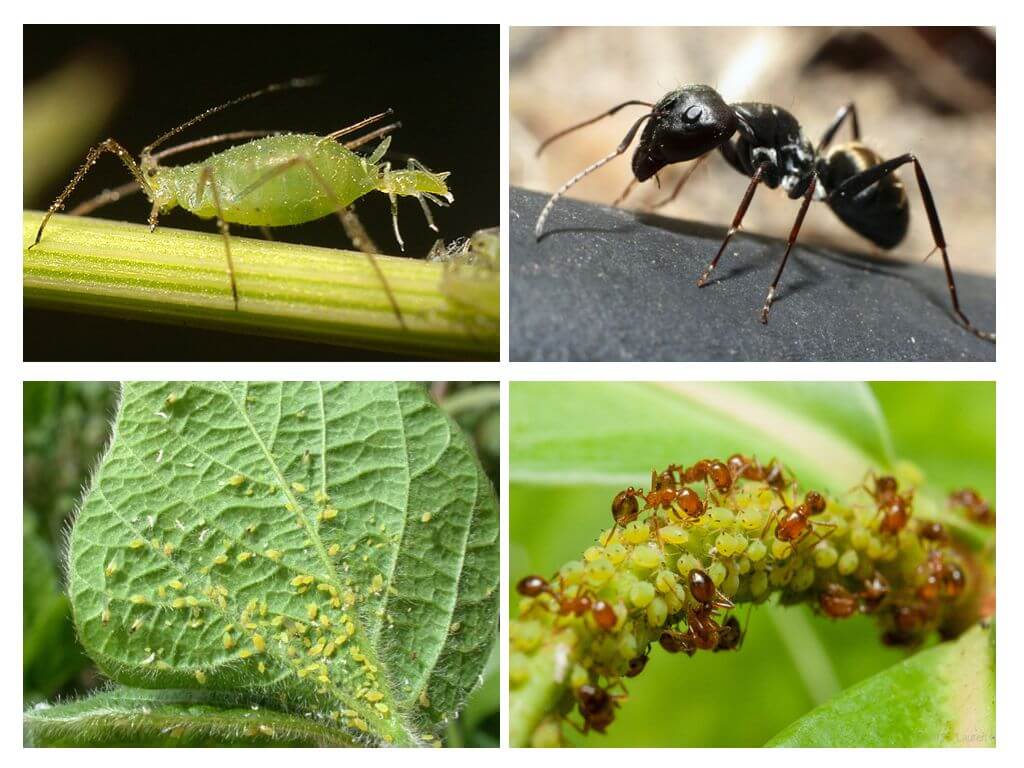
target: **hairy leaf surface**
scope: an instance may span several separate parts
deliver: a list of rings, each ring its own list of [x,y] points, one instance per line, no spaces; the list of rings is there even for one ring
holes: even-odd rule
[[[497,626],[497,518],[493,492],[464,436],[416,385],[381,383],[138,383],[125,385],[112,444],[97,473],[70,537],[69,587],[76,624],[85,649],[113,679],[134,687],[241,691],[284,710],[310,712],[367,739],[416,744],[458,710],[482,671]]]

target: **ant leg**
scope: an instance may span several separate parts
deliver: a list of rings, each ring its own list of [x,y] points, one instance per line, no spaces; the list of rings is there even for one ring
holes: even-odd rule
[[[597,170],[626,151],[634,139],[644,121],[653,117],[654,113],[648,113],[637,120],[631,127],[616,149],[604,157],[588,166],[564,183],[552,196],[542,210],[535,225],[535,238],[540,239],[547,218],[558,199],[568,191],[572,186],[591,173]],[[550,139],[544,145],[566,133],[566,130]]]
[[[296,156],[272,168],[255,182],[239,194],[238,199],[242,199],[255,189],[296,165],[300,165],[304,167],[328,198],[336,204],[336,213],[344,228],[345,222],[343,213],[345,209],[337,203],[337,197],[324,177],[305,156]],[[400,309],[388,283],[373,253],[366,253],[367,259],[379,278],[401,328],[408,330]],[[393,200],[393,212],[397,204]]]
[[[783,272],[809,206],[812,200],[817,181],[817,174],[813,173],[800,208],[789,237],[786,250],[775,276],[771,284],[761,311],[761,323],[767,324],[769,311],[775,296],[779,281]]]
[[[623,192],[611,203],[611,207],[616,208],[625,200],[637,183],[637,180],[634,176],[629,182]]]
[[[225,251],[234,309],[238,311],[238,297],[231,251],[229,229],[224,217],[220,194],[213,173],[212,167],[208,165],[201,170],[197,187],[197,194],[201,200],[206,188],[209,184],[217,214],[216,219],[217,225],[225,244]],[[156,227],[156,206],[150,218],[151,230]]]
[[[114,188],[105,190],[100,194],[76,206],[67,212],[71,215],[84,216],[106,205],[116,202],[128,195],[143,191],[135,180]]]
[[[119,143],[109,138],[90,149],[84,162],[61,193],[51,205],[40,224],[35,239],[30,248],[38,244],[40,240],[45,227],[53,214],[62,209],[68,197],[101,155],[107,152],[114,154],[122,161],[134,178],[137,184],[143,189],[148,190],[148,186],[138,166],[130,154]]]
[[[707,282],[712,272],[715,268],[729,242],[733,236],[741,227],[743,218],[752,200],[758,185],[762,180],[764,172],[768,166],[767,162],[759,165],[752,177],[742,200],[733,219],[732,224],[712,261],[702,274],[697,283],[698,287],[703,287]]]
[[[859,140],[860,136],[859,124],[855,104],[851,101],[839,109],[831,124],[826,129],[817,147],[816,154],[821,154],[830,144],[845,119],[849,117],[851,122],[852,136],[854,141]]]
[[[947,245],[944,237],[935,203],[920,162],[914,154],[908,153],[898,157],[885,161],[848,179],[837,187],[829,196],[850,197],[854,196],[907,163],[913,163],[919,187],[935,244],[935,249],[941,252],[954,314],[970,332],[982,339],[995,342],[995,334],[982,331],[974,326],[960,308],[952,270],[947,251]]]
[[[687,168],[669,196],[652,204],[649,208],[651,210],[657,210],[671,203],[680,193],[693,174],[697,169],[711,154],[707,153],[698,158]]]

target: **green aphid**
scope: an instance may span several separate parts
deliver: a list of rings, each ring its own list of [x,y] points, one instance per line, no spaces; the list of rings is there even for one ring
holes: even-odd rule
[[[148,224],[154,230],[160,215],[180,207],[204,219],[217,219],[224,241],[227,273],[233,308],[238,310],[239,302],[228,224],[269,227],[303,224],[336,213],[358,249],[364,249],[387,294],[400,325],[405,328],[401,312],[372,253],[374,247],[350,205],[371,192],[378,191],[389,196],[395,237],[403,251],[405,247],[398,229],[397,196],[417,198],[432,229],[436,230],[426,201],[445,206],[454,200],[446,184],[447,172],[435,173],[411,158],[406,169],[392,171],[390,162],[383,161],[398,123],[386,124],[342,145],[337,140],[390,117],[390,109],[323,136],[308,134],[280,134],[274,131],[239,131],[197,139],[175,146],[153,151],[171,138],[216,112],[271,92],[315,85],[315,80],[295,79],[258,90],[207,110],[158,137],[141,151],[138,162],[117,142],[110,138],[91,148],[83,165],[50,207],[37,232],[34,245],[38,243],[51,216],[63,208],[68,197],[100,156],[109,152],[121,159],[136,183],[128,192],[106,193],[89,205],[91,210],[131,192],[142,190],[153,205]],[[244,138],[247,142],[217,153],[203,161],[180,166],[161,166],[162,159],[186,150]],[[367,157],[352,151],[380,137],[384,138]]]

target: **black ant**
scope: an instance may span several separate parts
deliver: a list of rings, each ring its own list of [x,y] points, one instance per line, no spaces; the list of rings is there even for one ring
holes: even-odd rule
[[[976,337],[995,342],[995,334],[976,329],[960,308],[947,248],[934,199],[919,159],[911,152],[886,160],[861,142],[857,111],[852,101],[840,109],[815,148],[806,137],[797,119],[784,108],[768,103],[728,103],[710,86],[697,84],[671,91],[655,104],[640,100],[626,101],[589,120],[555,134],[540,145],[538,154],[555,140],[634,104],[652,109],[634,123],[616,149],[569,179],[548,201],[537,220],[534,232],[538,240],[555,202],[577,182],[627,151],[642,126],[647,122],[631,161],[635,183],[647,181],[668,165],[703,158],[716,148],[733,168],[751,180],[722,244],[697,283],[704,287],[731,239],[739,229],[760,182],[773,189],[781,186],[791,199],[803,198],[784,253],[761,310],[760,321],[766,323],[783,272],[812,199],[824,201],[845,225],[883,249],[891,249],[903,241],[909,226],[909,205],[904,187],[894,171],[912,162],[935,245],[942,257],[954,314]],[[853,136],[852,142],[828,149],[845,119],[849,118]],[[681,190],[678,185],[670,200]]]
[[[612,606],[604,600],[597,598],[586,592],[580,592],[572,596],[556,592],[548,582],[542,576],[532,575],[520,580],[517,585],[517,591],[520,595],[533,598],[546,594],[553,598],[557,604],[557,611],[560,615],[582,617],[589,611],[600,628],[606,631],[611,631],[616,625],[618,618]]]

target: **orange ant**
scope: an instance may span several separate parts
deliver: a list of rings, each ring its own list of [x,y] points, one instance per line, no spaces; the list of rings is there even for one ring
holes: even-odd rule
[[[819,604],[823,612],[830,618],[839,619],[848,618],[858,611],[858,602],[855,596],[840,584],[832,582],[826,585],[824,589],[819,593]]]
[[[626,694],[612,695],[609,690],[598,685],[588,683],[580,686],[575,692],[578,705],[578,710],[585,724],[581,728],[571,721],[566,720],[585,736],[591,729],[604,735],[606,729],[615,719],[615,709],[619,707],[619,700],[626,698]],[[617,684],[621,685],[621,680]]]
[[[681,652],[691,657],[696,653],[697,648],[694,643],[693,636],[691,631],[683,632],[671,629],[664,629],[659,639],[659,643],[663,649],[670,653],[677,653]]]
[[[960,490],[952,492],[949,497],[950,506],[963,508],[966,512],[968,519],[983,525],[993,525],[996,520],[989,504],[973,488],[965,488]]]
[[[532,575],[519,580],[516,591],[521,595],[534,598],[546,593],[558,603],[556,612],[560,615],[582,617],[589,611],[600,628],[606,631],[612,631],[618,620],[618,616],[610,604],[588,592],[582,591],[573,596],[565,595],[564,590],[558,594],[543,577]]]
[[[858,595],[861,599],[861,611],[865,613],[872,613],[877,610],[881,604],[889,594],[890,588],[888,581],[877,569],[870,578],[864,580],[864,588]]]
[[[921,539],[927,541],[937,544],[943,544],[949,542],[949,536],[943,525],[939,522],[925,521],[919,521],[918,528],[918,534]]]
[[[737,650],[741,649],[746,633],[746,629],[742,628],[739,619],[734,615],[730,615],[722,624],[719,631],[718,642],[716,646],[713,650],[715,652]],[[749,629],[751,604],[748,606],[746,624]]]
[[[831,528],[828,534],[822,536],[815,531],[813,523],[810,518],[824,512],[827,506],[827,502],[821,494],[812,490],[805,495],[804,502],[791,509],[787,505],[773,512],[762,532],[762,537],[774,521],[778,519],[774,534],[777,540],[790,544],[794,552],[799,544],[806,536],[813,534],[818,536],[819,540],[823,539],[835,529],[835,524],[820,522],[818,524]],[[786,509],[785,514],[778,520],[779,513]]]
[[[898,491],[898,482],[894,476],[885,476],[877,477],[870,473],[868,477],[872,477],[874,488],[862,483],[861,487],[873,498],[877,506],[878,512],[882,519],[879,525],[879,531],[884,534],[893,535],[897,534],[906,527],[910,517],[914,491],[910,491],[905,495],[901,495]]]
[[[699,606],[687,609],[687,622],[690,639],[695,647],[702,650],[712,650],[718,646],[721,628],[714,618],[714,612],[721,608],[728,610],[734,607],[733,603],[718,590],[710,576],[702,569],[692,569],[688,577],[688,585],[690,593]]]
[[[925,571],[925,581],[918,587],[917,594],[920,599],[927,602],[931,602],[937,599],[954,600],[960,596],[966,587],[966,576],[958,564],[946,562],[941,551],[934,550],[928,554],[927,560],[918,568]]]

